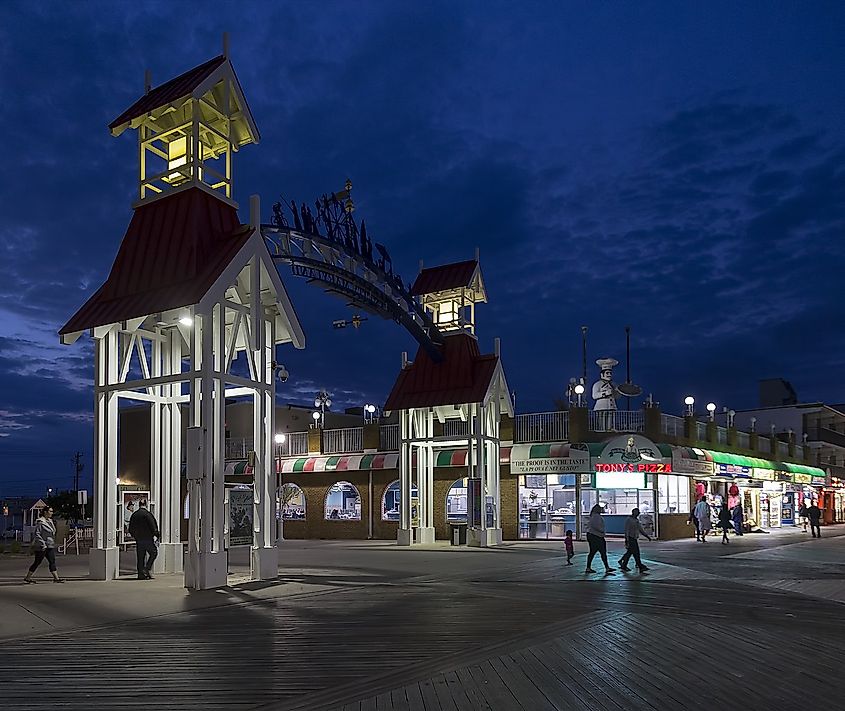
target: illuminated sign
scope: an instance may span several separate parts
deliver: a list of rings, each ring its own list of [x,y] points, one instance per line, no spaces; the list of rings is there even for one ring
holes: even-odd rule
[[[629,463],[610,463],[598,462],[594,464],[597,473],[672,473],[672,464],[667,462],[651,462]]]
[[[608,472],[604,473],[596,473],[596,489],[638,489],[645,488],[645,476],[631,476],[629,472]]]
[[[716,473],[720,475],[727,475],[750,478],[754,470],[750,467],[731,464],[718,463],[716,466]]]

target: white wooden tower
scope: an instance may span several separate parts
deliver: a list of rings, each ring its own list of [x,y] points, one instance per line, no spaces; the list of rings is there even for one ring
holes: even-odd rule
[[[91,577],[108,580],[118,576],[118,532],[123,523],[118,506],[118,406],[121,399],[149,402],[151,423],[150,507],[163,532],[156,571],[184,573],[187,587],[205,589],[227,584],[225,461],[225,398],[250,396],[254,409],[254,532],[251,558],[253,579],[269,579],[278,575],[275,542],[275,465],[273,455],[276,347],[286,342],[304,348],[304,333],[260,233],[259,198],[251,197],[249,225],[241,225],[232,196],[232,154],[244,145],[258,141],[258,133],[229,59],[225,53],[153,89],[147,84],[145,94],[109,126],[115,136],[132,127],[139,133],[139,200],[107,280],[59,332],[63,343],[71,344],[87,331],[95,344],[95,435],[94,542],[90,562]],[[187,559],[180,530],[185,489],[189,508]],[[186,426],[188,450],[182,449]]]
[[[434,471],[437,452],[443,448],[466,447],[468,474],[468,544],[476,546],[493,546],[501,543],[499,430],[502,413],[513,415],[512,404],[499,355],[498,339],[495,354],[481,354],[475,337],[474,305],[486,301],[478,260],[421,270],[411,290],[445,333],[440,350],[441,360],[435,361],[420,347],[414,362],[405,362],[385,405],[385,410],[398,410],[400,419],[400,522],[398,534],[398,545],[433,543],[435,538]],[[411,493],[417,488],[416,517]]]

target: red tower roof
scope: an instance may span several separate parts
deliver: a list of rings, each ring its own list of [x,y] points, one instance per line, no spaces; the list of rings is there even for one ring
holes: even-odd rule
[[[460,262],[424,269],[420,272],[412,286],[410,292],[411,296],[416,296],[460,288],[470,288],[478,266],[478,260],[468,260]]]
[[[60,334],[74,333],[95,327],[197,303],[250,237],[252,229],[241,225],[234,207],[199,188],[189,188],[136,208],[107,280],[60,330]]]
[[[421,347],[413,363],[401,371],[384,406],[385,410],[398,410],[422,407],[434,407],[444,405],[456,405],[483,401],[494,376],[499,360],[497,355],[481,355],[475,338],[465,333],[461,332],[446,336],[442,346],[443,360],[436,364]]]

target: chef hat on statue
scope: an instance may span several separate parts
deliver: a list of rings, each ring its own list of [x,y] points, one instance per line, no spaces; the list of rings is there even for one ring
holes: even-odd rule
[[[613,358],[601,358],[596,360],[596,363],[599,367],[601,372],[611,371],[614,366],[618,365],[618,361]]]

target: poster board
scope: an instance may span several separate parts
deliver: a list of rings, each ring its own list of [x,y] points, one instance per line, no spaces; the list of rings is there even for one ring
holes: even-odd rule
[[[253,491],[249,489],[233,489],[228,492],[228,516],[229,520],[228,535],[228,543],[229,547],[244,546],[252,546],[254,538],[253,534],[254,514]]]
[[[146,502],[148,510],[150,510],[150,491],[122,491],[120,498],[119,524],[121,533],[120,542],[122,544],[134,543],[134,539],[129,533],[129,523],[132,513],[138,510],[141,499]]]

